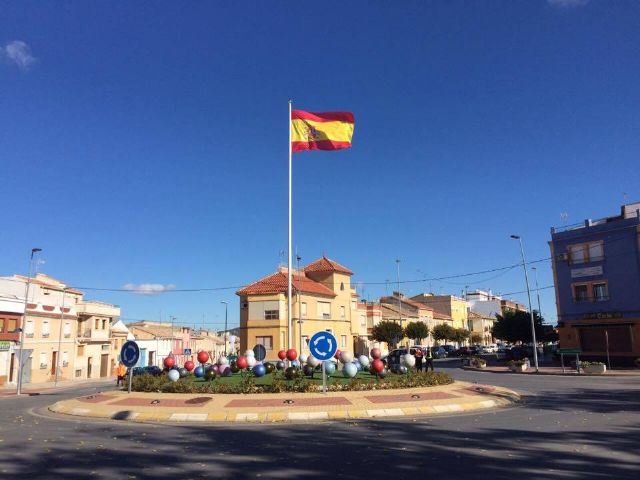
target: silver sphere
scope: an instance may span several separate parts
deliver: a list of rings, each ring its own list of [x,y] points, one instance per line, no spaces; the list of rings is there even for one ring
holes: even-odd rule
[[[402,358],[402,362],[406,367],[410,368],[415,366],[416,361],[415,356],[414,356],[410,354],[404,354]]]

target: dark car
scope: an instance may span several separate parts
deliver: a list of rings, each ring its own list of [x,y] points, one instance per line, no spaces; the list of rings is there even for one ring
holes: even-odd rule
[[[447,352],[443,347],[439,346],[437,347],[431,347],[431,350],[433,358],[436,359],[446,358],[447,356]]]
[[[532,358],[533,354],[531,347],[517,346],[506,350],[506,360],[521,360],[525,358]]]
[[[385,359],[387,364],[390,368],[392,365],[399,365],[401,362],[401,357],[407,353],[407,348],[402,348],[400,349],[396,349],[390,352]],[[410,347],[410,353],[414,356],[418,348]]]
[[[445,345],[440,348],[442,348],[446,351],[447,355],[448,356],[452,356],[452,354],[458,349],[452,345]]]
[[[163,374],[163,372],[161,368],[157,366],[145,366],[147,367],[143,367],[144,373],[155,376],[159,376]]]
[[[452,353],[454,354],[450,355],[452,356],[461,357],[467,356],[471,356],[472,354],[472,350],[468,347],[465,346],[461,347]]]

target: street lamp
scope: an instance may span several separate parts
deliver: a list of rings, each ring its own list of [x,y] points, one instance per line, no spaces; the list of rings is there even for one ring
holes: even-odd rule
[[[21,393],[23,369],[23,364],[24,334],[26,322],[29,288],[30,288],[32,269],[34,254],[43,251],[39,248],[32,248],[30,256],[28,277],[25,289],[25,294],[24,307],[20,332],[20,348],[18,356],[18,374],[16,391],[16,395],[20,395]]]
[[[402,327],[402,303],[400,289],[400,259],[398,258],[394,261],[396,261],[397,267],[397,288],[398,302],[400,322],[400,326]],[[407,354],[411,353],[410,352],[410,341],[408,337],[407,338]]]
[[[530,315],[532,335],[534,362],[536,372],[539,372],[538,358],[537,353],[537,343],[535,331],[535,324],[533,311],[531,301],[530,289],[529,284],[525,258],[522,239],[519,235],[511,235],[511,238],[519,241],[521,253],[523,270],[524,270],[526,286],[527,290],[528,300]]]
[[[224,346],[225,356],[227,356],[227,331],[228,311],[228,302],[224,301],[219,302],[225,305],[225,322],[223,338],[224,338]]]
[[[538,280],[537,272],[537,268],[535,266],[531,267],[534,272],[535,276],[536,293],[537,295],[538,313],[539,315],[542,319],[541,308]]]

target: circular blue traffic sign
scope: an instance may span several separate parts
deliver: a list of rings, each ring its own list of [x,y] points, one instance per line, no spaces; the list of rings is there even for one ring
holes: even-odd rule
[[[309,346],[311,354],[317,359],[323,361],[331,359],[337,351],[337,342],[335,337],[329,332],[325,331],[321,331],[314,334],[310,339]]]
[[[120,357],[122,362],[126,367],[130,368],[136,365],[139,359],[140,355],[140,349],[135,341],[128,341],[123,344],[120,354]]]

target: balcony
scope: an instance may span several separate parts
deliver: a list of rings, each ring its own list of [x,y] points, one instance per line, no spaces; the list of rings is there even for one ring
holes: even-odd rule
[[[103,329],[87,329],[78,333],[79,341],[108,341],[110,338],[109,330],[107,329],[101,330]]]
[[[608,295],[606,296],[582,297],[578,297],[574,298],[574,303],[591,303],[609,301],[610,297]]]
[[[94,316],[109,317],[111,318],[120,316],[120,310],[119,306],[96,301],[86,301],[88,302],[83,302],[76,305],[76,310],[78,315],[87,316]]]

